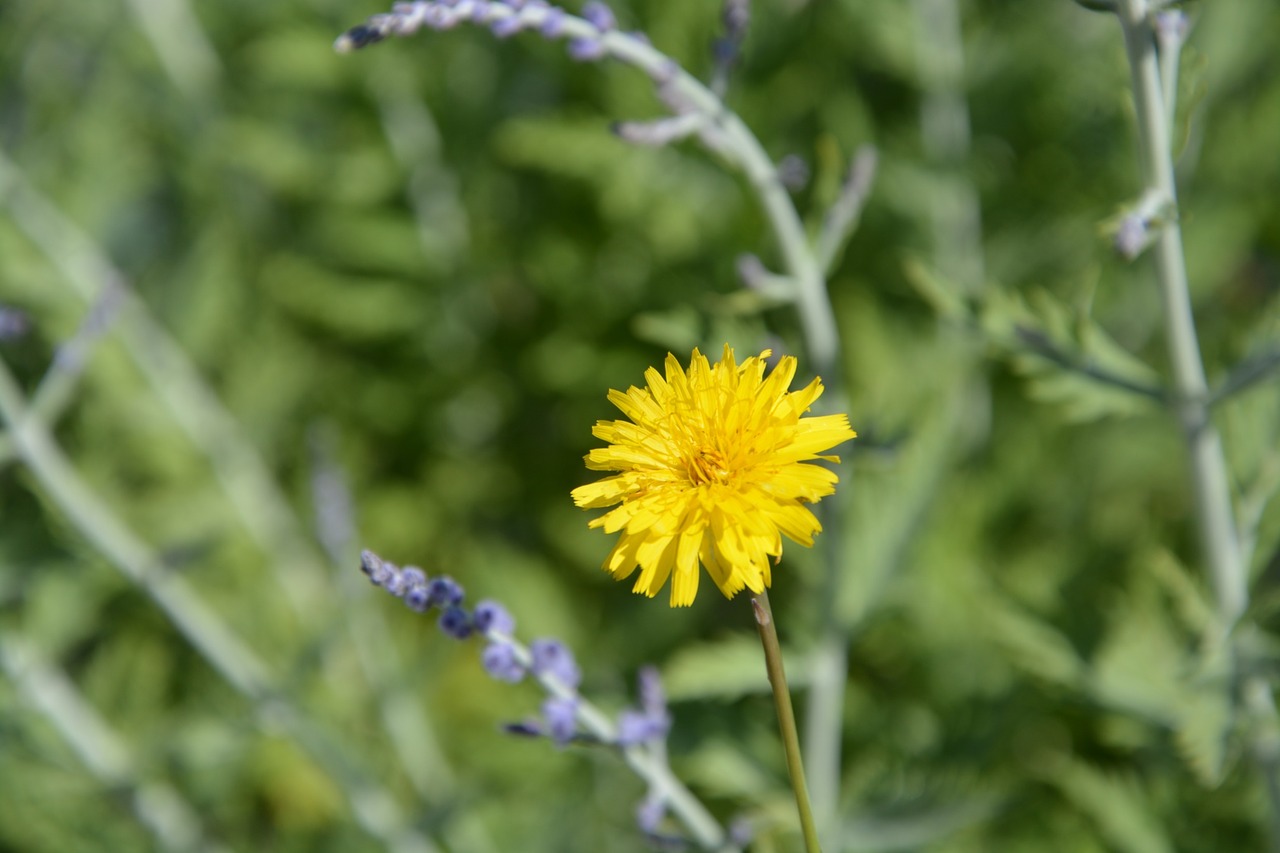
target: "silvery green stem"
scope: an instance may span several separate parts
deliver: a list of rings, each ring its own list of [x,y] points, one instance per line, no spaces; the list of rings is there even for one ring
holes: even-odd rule
[[[1215,591],[1221,630],[1228,634],[1246,609],[1248,601],[1247,577],[1233,514],[1227,464],[1219,434],[1210,419],[1208,387],[1195,328],[1178,217],[1163,224],[1153,247],[1165,322],[1166,340],[1172,371],[1175,410],[1183,431],[1190,463],[1197,525]],[[1176,205],[1177,194],[1160,67],[1151,17],[1152,9],[1147,0],[1119,0],[1116,11],[1123,28],[1130,67],[1135,107],[1142,150],[1144,183]]]

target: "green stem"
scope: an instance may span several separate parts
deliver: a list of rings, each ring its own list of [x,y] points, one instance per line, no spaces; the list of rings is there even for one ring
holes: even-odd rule
[[[1176,412],[1183,430],[1191,471],[1196,518],[1216,597],[1220,637],[1229,640],[1249,605],[1249,593],[1245,552],[1234,516],[1227,464],[1221,440],[1210,418],[1211,401],[1196,332],[1183,250],[1179,219],[1176,214],[1161,226],[1154,248],[1174,388]],[[1177,194],[1167,112],[1173,102],[1167,87],[1173,73],[1167,68],[1162,76],[1152,15],[1157,7],[1147,0],[1118,0],[1116,12],[1123,29],[1132,78],[1135,109],[1143,151],[1144,180],[1148,189],[1161,193],[1176,213]],[[1271,809],[1271,850],[1280,850],[1280,751],[1277,747],[1277,714],[1270,687],[1261,676],[1251,675],[1238,684],[1251,720],[1250,747],[1264,780]]]
[[[795,794],[801,829],[807,853],[820,853],[820,846],[805,778],[800,744],[790,695],[787,684],[780,646],[767,592],[763,592],[750,599],[762,643],[768,676],[772,690],[791,783]]]

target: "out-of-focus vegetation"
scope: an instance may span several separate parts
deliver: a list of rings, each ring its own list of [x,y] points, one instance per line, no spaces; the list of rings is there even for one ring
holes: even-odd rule
[[[69,464],[54,483],[8,453],[0,485],[0,849],[47,852],[197,849],[196,838],[234,850],[645,850],[631,814],[644,789],[606,749],[556,749],[497,731],[537,709],[537,689],[491,683],[468,646],[368,588],[355,563],[359,546],[460,579],[471,597],[500,597],[528,637],[559,636],[579,653],[588,692],[613,709],[627,703],[638,666],[662,665],[673,700],[672,765],[719,815],[755,814],[765,851],[795,843],[769,822],[793,819],[781,755],[746,605],[704,592],[688,612],[632,595],[597,568],[609,544],[570,503],[595,419],[615,417],[604,395],[692,346],[802,351],[789,311],[743,312],[734,258],[774,250],[747,187],[694,145],[637,150],[608,133],[609,121],[660,114],[649,80],[620,64],[580,65],[534,34],[500,42],[478,28],[392,41],[343,57],[330,48],[335,35],[383,8],[375,2],[110,2],[0,5],[0,303],[29,317],[28,334],[0,342],[0,355]],[[1140,384],[1159,385],[1166,360],[1149,259],[1118,260],[1104,227],[1140,189],[1127,68],[1116,22],[1067,2],[962,2],[964,78],[937,74],[928,2],[758,2],[728,99],[773,154],[807,159],[813,178],[797,200],[818,222],[856,145],[876,144],[881,166],[860,226],[832,279],[856,428],[847,574],[838,612],[851,631],[841,808],[846,850],[1207,852],[1261,848],[1272,816],[1253,745],[1266,723],[1239,711],[1202,642],[1211,598],[1198,553],[1179,431],[1162,408],[1077,375],[1028,348],[1028,328]],[[1183,227],[1203,349],[1213,382],[1280,343],[1280,8],[1268,0],[1193,4],[1177,126]],[[1280,388],[1273,375],[1217,407],[1243,510],[1257,510],[1251,666],[1273,670],[1279,514],[1267,502],[1280,465]],[[719,2],[617,3],[619,17],[697,74],[710,69]],[[816,560],[794,547],[774,577],[783,640],[802,658],[820,607]],[[172,608],[170,579],[235,636],[229,665],[192,641]],[[931,102],[967,108],[969,132],[945,138],[921,116]],[[131,579],[107,553],[114,544],[145,573]]]

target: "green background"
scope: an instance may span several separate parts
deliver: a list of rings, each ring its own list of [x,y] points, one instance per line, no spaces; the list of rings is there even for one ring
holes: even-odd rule
[[[333,38],[383,7],[327,1],[18,3],[0,5],[0,303],[30,316],[29,334],[0,343],[0,356],[29,395],[73,340],[86,361],[51,426],[58,444],[107,511],[143,539],[268,666],[267,690],[254,701],[235,689],[145,591],[107,561],[55,494],[16,458],[0,469],[0,648],[35,658],[109,727],[131,755],[125,771],[93,773],[12,666],[0,678],[0,849],[30,851],[165,850],[134,807],[139,786],[162,784],[185,800],[203,838],[235,850],[350,851],[393,849],[357,805],[375,789],[411,830],[449,850],[647,850],[631,816],[644,788],[608,750],[512,739],[499,726],[537,712],[538,689],[487,680],[474,643],[460,645],[366,584],[356,568],[359,547],[459,579],[471,598],[500,597],[526,638],[557,636],[577,650],[588,694],[612,711],[630,703],[639,666],[662,665],[673,697],[672,764],[720,817],[754,816],[762,850],[797,849],[784,770],[745,598],[725,602],[708,583],[689,611],[635,595],[597,569],[610,544],[570,502],[609,389],[641,384],[644,368],[703,346],[804,353],[792,313],[742,298],[734,261],[749,251],[776,267],[776,249],[747,185],[692,142],[652,151],[618,141],[608,123],[661,115],[648,78],[621,64],[581,65],[533,33],[502,42],[472,26],[335,55]],[[837,609],[851,636],[844,734],[844,850],[1206,852],[1261,848],[1269,819],[1266,793],[1220,673],[1200,650],[1209,585],[1199,566],[1180,433],[1165,411],[1037,358],[1017,329],[1035,329],[1149,385],[1165,374],[1160,306],[1148,258],[1127,264],[1112,253],[1106,226],[1140,191],[1127,66],[1116,21],[1066,2],[962,2],[963,45],[930,42],[916,16],[928,3],[760,1],[727,99],[775,157],[799,155],[813,174],[795,201],[816,226],[856,146],[875,144],[881,163],[861,224],[831,278],[858,441],[845,449],[846,571]],[[1211,382],[1280,341],[1280,9],[1267,0],[1193,4],[1175,135],[1189,272]],[[1216,409],[1240,492],[1277,478],[1280,393],[1272,375]],[[719,28],[718,2],[616,4],[620,20],[705,79]],[[799,655],[815,641],[820,586],[815,556],[791,546],[773,587],[784,642]],[[1262,487],[1254,572],[1257,666],[1271,671],[1279,520]],[[949,147],[921,127],[928,102],[967,106],[970,131]],[[964,77],[929,72],[948,47],[963,47]],[[976,203],[980,233],[956,224]]]

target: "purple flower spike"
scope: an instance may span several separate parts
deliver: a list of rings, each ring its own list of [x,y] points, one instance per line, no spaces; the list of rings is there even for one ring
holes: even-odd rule
[[[460,604],[464,597],[463,588],[449,576],[438,576],[430,581],[428,585],[428,593],[431,604],[442,607],[448,607]]]
[[[568,45],[568,53],[572,59],[583,62],[596,61],[603,58],[607,52],[603,42],[597,38],[577,38],[570,41]]]
[[[533,660],[533,670],[536,674],[552,676],[570,689],[576,689],[581,681],[581,672],[568,648],[555,639],[542,639],[533,641],[530,647]]]
[[[482,654],[482,664],[487,673],[496,680],[511,683],[519,683],[523,678],[526,671],[516,658],[513,648],[505,643],[490,643],[484,650]]]
[[[447,606],[439,618],[438,625],[442,632],[458,640],[465,640],[471,635],[473,628],[470,616],[466,610],[457,605]]]
[[[485,599],[476,605],[473,616],[473,620],[477,631],[487,634],[491,631],[502,635],[509,636],[513,635],[515,630],[515,620],[502,605],[494,601]]]
[[[548,729],[548,733],[558,745],[563,746],[569,743],[573,738],[576,732],[576,714],[577,704],[576,700],[556,697],[550,697],[544,702],[542,707],[543,717]]]
[[[610,31],[616,28],[616,19],[610,7],[598,0],[592,0],[584,6],[581,14],[583,18],[602,32]]]

